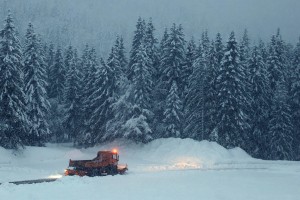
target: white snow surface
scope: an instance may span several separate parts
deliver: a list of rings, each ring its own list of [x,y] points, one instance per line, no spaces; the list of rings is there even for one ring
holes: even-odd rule
[[[45,147],[27,147],[23,152],[17,152],[0,148],[0,195],[0,199],[21,200],[50,200],[103,199],[107,200],[114,199],[134,200],[139,199],[163,200],[174,199],[236,200],[257,200],[300,200],[300,162],[280,161],[265,161],[253,158],[239,148],[228,150],[213,142],[203,141],[199,142],[189,139],[177,139],[171,138],[155,140],[148,144],[136,144],[130,141],[122,140],[87,149],[74,149],[71,144],[49,144]],[[98,177],[63,177],[63,173],[68,164],[69,159],[94,159],[98,150],[110,150],[115,148],[119,149],[120,163],[128,164],[129,172],[125,175]],[[15,185],[8,182],[14,181],[38,179],[48,177],[62,177],[55,182],[26,185]]]

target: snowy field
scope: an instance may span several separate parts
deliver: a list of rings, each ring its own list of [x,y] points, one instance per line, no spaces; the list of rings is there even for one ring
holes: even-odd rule
[[[175,200],[185,199],[194,200],[296,200],[300,200],[300,162],[274,161],[263,161],[252,158],[239,148],[227,150],[215,143],[211,143],[206,141],[198,142],[188,139],[160,139],[145,145],[132,143],[124,141],[118,141],[105,145],[87,149],[74,149],[70,144],[56,145],[48,144],[46,148],[28,147],[21,153],[0,149],[0,184],[0,199],[19,200],[66,200],[101,199],[108,200],[112,199],[135,200],[166,200],[170,199]],[[98,177],[63,177],[63,173],[68,164],[68,159],[90,159],[95,157],[98,150],[109,150],[116,147],[120,154],[120,163],[127,163],[130,171],[125,175]],[[48,177],[62,177],[56,182],[27,185],[16,185],[7,183],[13,181],[46,178]]]

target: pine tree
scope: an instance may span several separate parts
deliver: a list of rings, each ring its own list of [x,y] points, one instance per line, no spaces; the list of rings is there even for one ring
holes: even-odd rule
[[[10,149],[16,149],[23,146],[24,142],[26,138],[26,133],[29,128],[30,123],[27,117],[26,111],[25,99],[25,95],[23,91],[24,85],[23,81],[22,64],[22,53],[19,39],[18,39],[16,30],[13,19],[10,13],[9,13],[5,21],[4,27],[0,33],[1,40],[0,41],[0,120],[1,124],[0,133],[0,146]]]
[[[152,138],[152,131],[151,127],[150,122],[152,116],[151,105],[151,94],[152,82],[149,63],[149,57],[147,54],[146,46],[142,43],[139,48],[135,59],[137,62],[133,64],[134,73],[133,80],[133,95],[132,93],[133,101],[133,110],[132,117],[128,120],[124,126],[125,132],[124,137],[133,140],[137,142],[141,142],[145,143],[150,141]]]
[[[55,49],[53,44],[51,43],[48,49],[49,50],[45,52],[45,54],[46,60],[45,58],[46,66],[46,72],[48,85],[47,88],[47,94],[50,94],[50,84],[49,84],[51,79],[50,78],[52,67],[54,66],[55,56]]]
[[[239,55],[237,43],[235,37],[234,32],[232,32],[228,41],[226,49],[224,59],[223,57],[222,65],[218,72],[217,81],[216,87],[218,95],[217,119],[217,125],[214,131],[216,131],[219,136],[219,143],[225,147],[230,148],[238,146],[243,148],[246,146],[245,144],[248,139],[247,131],[249,130],[248,115],[245,108],[249,107],[248,105],[247,99],[245,96],[245,75],[242,67],[239,62]]]
[[[249,60],[248,65],[249,70],[250,74],[249,81],[250,79],[251,88],[250,93],[252,98],[251,107],[251,113],[250,115],[252,120],[251,125],[250,141],[247,143],[251,144],[250,151],[251,155],[262,158],[266,156],[267,150],[267,139],[266,134],[268,131],[269,109],[271,108],[269,106],[271,102],[270,95],[270,88],[268,79],[269,75],[268,74],[267,67],[263,59],[262,54],[263,49],[259,49],[262,47],[256,47],[256,45],[253,49],[252,54]]]
[[[202,53],[206,61],[207,61],[207,56],[209,55],[210,45],[210,41],[209,39],[207,30],[202,33],[201,41],[201,45]]]
[[[193,66],[193,72],[188,81],[188,89],[187,94],[185,100],[185,118],[184,137],[189,137],[198,140],[204,140],[204,102],[205,98],[204,89],[204,81],[206,80],[205,76],[207,68],[207,64],[203,53],[202,56],[198,57]]]
[[[138,51],[141,44],[145,42],[146,28],[146,22],[140,16],[136,25],[136,29],[134,33],[134,36],[132,46],[130,53],[129,65],[127,74],[128,78],[131,82],[134,75],[133,73],[134,73],[133,65],[138,62],[136,61]]]
[[[46,66],[43,55],[41,45],[38,38],[34,31],[33,25],[30,23],[26,33],[25,50],[24,55],[25,59],[24,63],[25,85],[25,91],[27,98],[28,116],[31,124],[27,138],[27,145],[42,146],[46,142],[50,135],[49,126],[47,120],[47,116],[49,112],[50,105],[47,99],[46,86],[47,88],[46,77]]]
[[[162,79],[164,87],[167,91],[170,90],[171,86],[174,80],[177,83],[179,95],[181,97],[183,92],[184,84],[183,86],[182,69],[184,64],[185,58],[185,43],[183,31],[181,24],[177,27],[174,23],[172,27],[172,29],[171,27],[166,47],[166,54],[161,63],[162,64],[164,69],[163,71],[163,75]]]
[[[51,68],[50,75],[50,90],[49,97],[57,99],[58,102],[61,103],[63,102],[64,91],[65,83],[65,79],[66,73],[64,64],[63,59],[62,51],[60,47],[59,46],[55,54],[55,58],[53,67]]]
[[[290,102],[292,114],[292,119],[294,130],[296,137],[294,142],[295,144],[299,144],[300,140],[300,122],[299,124],[300,118],[300,37],[294,52],[293,67],[293,72],[291,88],[290,95]],[[296,150],[294,151],[299,153],[296,155],[300,155],[300,149],[298,146],[298,149],[294,149]],[[299,160],[300,156],[299,156],[295,159]]]
[[[187,90],[188,82],[188,80],[190,76],[193,72],[193,65],[196,59],[196,45],[194,39],[192,38],[188,43],[186,53],[186,57],[185,55],[186,60],[184,65],[183,68],[183,80],[185,87],[185,91]]]
[[[215,43],[215,47],[217,56],[217,59],[218,65],[221,65],[222,60],[224,56],[224,46],[222,42],[222,38],[220,33],[218,33],[216,37]]]
[[[258,48],[262,57],[263,61],[263,62],[267,64],[268,54],[268,52],[266,46],[262,40],[259,40]]]
[[[250,40],[248,34],[248,30],[246,29],[245,28],[244,32],[240,46],[239,50],[240,52],[240,62],[244,64],[245,66],[246,64],[246,63],[249,58],[251,53],[250,46]]]
[[[157,124],[153,128],[153,137],[156,138],[161,138],[165,130],[164,127],[163,121],[164,117],[165,103],[165,99],[168,94],[168,90],[165,87],[164,76],[163,72],[165,68],[165,64],[166,58],[168,54],[168,48],[167,50],[169,36],[167,27],[165,30],[158,49],[158,59],[159,61],[157,71],[157,77],[153,79],[154,87],[153,93],[154,103],[153,111],[155,115],[155,116],[153,124]]]
[[[271,117],[269,125],[269,135],[268,133],[269,141],[270,151],[267,158],[269,159],[284,160],[290,160],[294,159],[293,137],[293,129],[291,119],[291,112],[290,107],[287,103],[287,88],[283,82],[278,82],[276,88],[275,96],[274,101],[272,106]]]
[[[109,120],[110,120],[114,117],[112,107],[112,105],[115,101],[115,97],[118,86],[117,83],[116,71],[115,70],[117,66],[107,65],[102,59],[100,70],[97,75],[98,77],[95,83],[98,89],[91,95],[91,106],[93,110],[90,120],[90,124],[92,131],[92,135],[91,136],[95,143],[101,142],[103,140],[110,140],[115,138],[110,135],[111,138],[107,138],[108,134],[106,134],[106,126]],[[118,53],[113,51],[112,53]],[[114,57],[113,55],[109,57]]]
[[[93,94],[89,98],[89,103],[90,109],[92,113],[89,119],[90,138],[93,144],[104,140],[116,139],[111,135],[106,133],[106,126],[108,121],[112,120],[113,116],[112,105],[118,97],[119,89],[122,84],[123,84],[124,72],[122,69],[121,62],[119,55],[119,50],[116,44],[112,49],[107,61],[107,65],[102,59],[100,70],[96,75],[97,77],[93,86],[94,90]]]
[[[126,54],[124,44],[123,37],[117,37],[117,39],[115,45],[116,50],[118,55],[118,59],[120,64],[121,70],[123,74],[126,74],[127,70],[127,67],[128,63],[127,59],[125,55]]]
[[[65,115],[63,121],[63,125],[65,129],[67,134],[66,139],[68,141],[70,141],[74,140],[77,135],[82,124],[82,120],[80,110],[81,106],[80,97],[80,86],[81,82],[79,73],[78,66],[77,54],[75,50],[74,51],[71,45],[68,49],[67,63],[69,67],[68,68],[66,79],[65,95],[64,99],[65,101],[64,105],[65,109]]]
[[[82,88],[83,89],[81,97],[82,105],[81,109],[80,109],[82,113],[82,118],[84,122],[79,133],[79,138],[84,138],[84,141],[78,141],[85,144],[85,146],[90,146],[95,144],[95,142],[94,138],[92,138],[93,131],[91,126],[90,125],[90,118],[94,110],[91,106],[91,102],[92,98],[91,97],[93,94],[100,86],[95,87],[95,83],[97,79],[97,75],[99,68],[98,60],[97,59],[95,48],[89,49],[87,45],[84,51],[82,59],[83,64],[82,62],[83,67],[86,71],[83,79],[84,85]]]
[[[217,109],[216,111],[217,103],[217,92],[216,87],[217,79],[217,73],[219,69],[220,65],[218,61],[218,55],[214,41],[212,41],[210,47],[207,58],[208,59],[207,64],[207,74],[206,83],[204,86],[205,96],[204,103],[205,111],[204,115],[205,127],[205,131],[204,129],[205,134],[204,138],[213,141],[218,141],[218,136],[216,132],[213,132],[214,127],[216,127],[216,120],[215,122],[216,117]]]
[[[172,85],[166,100],[166,109],[164,113],[165,118],[164,121],[166,127],[165,134],[162,136],[167,138],[170,137],[182,137],[182,119],[183,115],[182,110],[182,103],[178,95],[178,90],[175,80]]]
[[[276,36],[273,35],[271,41],[269,49],[269,56],[267,62],[271,87],[271,89],[273,93],[274,94],[277,82],[282,82],[285,78],[285,74],[284,70],[286,70],[285,68],[286,60],[284,52],[284,44],[281,38],[279,30]]]
[[[157,44],[157,40],[154,35],[154,32],[155,30],[151,17],[149,21],[147,24],[145,32],[145,40],[146,50],[149,57],[150,67],[152,79],[156,82],[158,80],[159,76],[159,62]]]
[[[73,60],[72,62],[73,58],[73,55],[74,57],[73,52],[73,48],[71,45],[66,49],[65,54],[64,61],[64,65],[66,73],[66,75],[71,67]]]

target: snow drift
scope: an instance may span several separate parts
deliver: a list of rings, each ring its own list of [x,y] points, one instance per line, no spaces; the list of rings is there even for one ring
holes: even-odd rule
[[[191,139],[180,139],[171,138],[167,139],[161,139],[155,140],[147,144],[138,144],[125,140],[117,140],[113,142],[86,149],[74,149],[71,144],[64,144],[60,145],[48,144],[47,147],[27,147],[22,152],[17,152],[0,148],[0,182],[4,182],[39,178],[43,178],[63,173],[68,164],[68,159],[90,159],[94,158],[99,150],[110,150],[114,148],[118,149],[120,156],[120,163],[127,163],[129,166],[129,173],[136,173],[156,171],[173,170],[198,169],[209,169],[221,167],[225,164],[236,163],[245,163],[255,160],[239,148],[228,150],[214,142],[203,141],[199,142]]]

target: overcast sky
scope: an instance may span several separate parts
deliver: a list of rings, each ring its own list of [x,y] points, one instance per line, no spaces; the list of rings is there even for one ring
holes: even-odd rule
[[[48,38],[53,40],[53,38],[67,42],[86,42],[93,43],[106,47],[111,45],[112,41],[116,34],[122,34],[129,44],[132,36],[138,16],[146,18],[152,17],[155,26],[157,30],[157,36],[160,36],[165,26],[170,27],[173,22],[182,24],[188,37],[192,36],[199,38],[202,31],[207,29],[212,37],[218,32],[222,33],[224,39],[226,40],[231,30],[235,30],[239,37],[245,28],[247,28],[251,37],[253,42],[260,38],[267,40],[275,33],[277,28],[280,27],[285,40],[293,43],[297,41],[300,35],[300,0],[6,0],[0,0],[2,9],[1,17],[9,7],[15,15],[20,26],[21,32],[25,29],[29,21],[33,22],[40,32]],[[57,32],[64,34],[61,38],[57,38]]]

